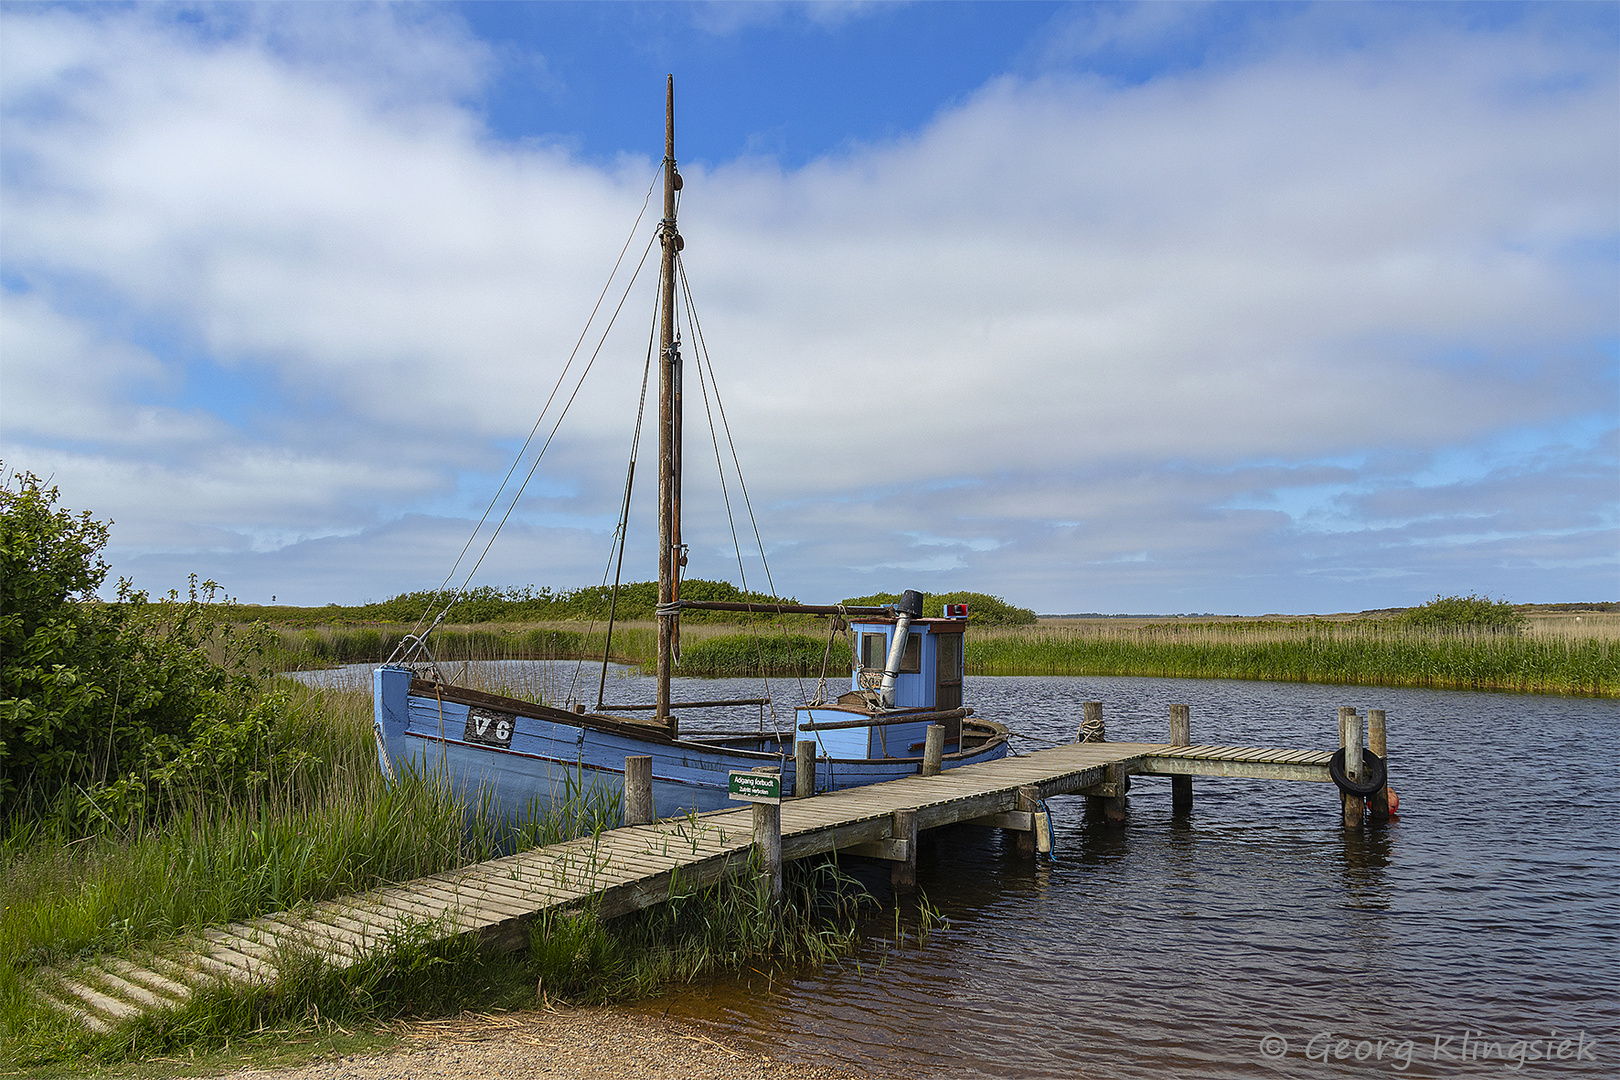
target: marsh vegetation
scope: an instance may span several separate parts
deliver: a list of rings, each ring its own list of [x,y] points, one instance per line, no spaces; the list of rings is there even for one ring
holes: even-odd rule
[[[670,902],[632,918],[603,922],[587,909],[536,919],[527,951],[504,956],[467,937],[443,939],[426,926],[401,934],[369,962],[339,972],[314,955],[278,956],[275,983],[248,989],[219,986],[194,995],[179,1009],[137,1018],[98,1035],[42,1002],[30,988],[36,975],[79,959],[166,950],[192,930],[266,914],[617,826],[621,814],[616,795],[581,791],[510,819],[492,814],[488,800],[457,794],[442,776],[405,774],[386,782],[377,766],[369,693],[316,691],[276,675],[284,645],[267,627],[243,625],[210,583],[154,600],[121,584],[115,604],[94,598],[106,574],[104,524],[56,506],[56,491],[21,473],[3,487],[3,689],[0,698],[0,1066],[70,1071],[78,1064],[258,1043],[411,1014],[534,1001],[538,986],[552,999],[605,1001],[654,992],[666,982],[744,963],[765,968],[826,961],[848,947],[869,897],[834,865],[795,866],[786,905],[772,909],[753,875],[670,896]],[[521,696],[534,689],[503,682],[481,688]]]

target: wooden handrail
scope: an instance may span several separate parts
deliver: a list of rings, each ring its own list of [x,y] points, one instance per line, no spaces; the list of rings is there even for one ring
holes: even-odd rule
[[[701,701],[672,701],[667,704],[669,709],[686,708],[701,708],[756,705],[767,705],[771,703],[771,698],[746,698],[740,699]],[[624,704],[603,706],[603,711],[652,711],[658,708],[657,703],[647,704]]]
[[[882,727],[919,722],[936,722],[964,718],[971,715],[974,710],[968,707],[951,710],[907,714],[903,715],[883,714],[858,720],[800,724],[798,730],[807,731],[833,730],[860,727]]]

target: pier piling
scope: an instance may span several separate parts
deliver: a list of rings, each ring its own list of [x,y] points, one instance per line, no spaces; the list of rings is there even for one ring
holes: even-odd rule
[[[654,819],[654,804],[652,790],[652,756],[626,756],[623,801],[623,817],[625,826],[651,824]]]
[[[1363,740],[1362,719],[1354,707],[1340,707],[1339,714],[1341,745],[1345,752],[1345,773],[1351,780],[1359,780],[1362,774],[1363,764],[1362,758]],[[1361,824],[1366,808],[1363,797],[1345,794],[1343,798],[1343,815],[1345,826],[1353,826]]]
[[[795,765],[795,795],[801,799],[815,794],[815,778],[816,764],[815,760],[816,742],[808,740],[800,740],[796,742]]]
[[[1388,763],[1386,713],[1384,709],[1369,709],[1367,713],[1367,749],[1385,762],[1386,770],[1386,786],[1367,799],[1372,821],[1377,822],[1387,822],[1389,818],[1388,785],[1387,769]]]
[[[1170,704],[1169,709],[1169,744],[1176,746],[1191,746],[1190,731],[1190,706],[1185,704]],[[1186,813],[1192,809],[1192,781],[1190,776],[1173,776],[1171,780],[1173,813]]]
[[[891,888],[897,893],[907,893],[915,890],[917,881],[917,861],[919,836],[916,809],[896,809],[892,815],[892,839],[906,845],[904,859],[891,862]]]
[[[1100,743],[1106,741],[1102,706],[1102,702],[1082,702],[1083,719],[1075,741],[1085,743]]]
[[[941,772],[942,764],[945,729],[942,725],[930,725],[926,730],[924,753],[921,769],[921,776],[935,776]]]
[[[766,876],[768,895],[773,904],[780,902],[782,894],[782,858],[781,807],[779,803],[756,802],[752,807],[753,844],[761,871]]]
[[[1036,853],[1036,840],[1033,825],[1033,818],[1040,806],[1040,792],[1038,787],[1031,785],[1019,786],[1018,795],[1017,810],[1030,816],[1030,828],[1017,832],[1016,846],[1019,855],[1028,858],[1033,858]]]
[[[1112,786],[1113,794],[1101,797],[1101,805],[1105,816],[1108,821],[1116,823],[1125,821],[1126,795],[1130,787],[1129,773],[1122,764],[1110,764],[1106,770],[1107,783]]]

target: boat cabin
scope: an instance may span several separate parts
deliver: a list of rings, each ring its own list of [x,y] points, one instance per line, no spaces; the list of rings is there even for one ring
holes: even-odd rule
[[[964,633],[968,621],[965,614],[938,618],[864,617],[849,621],[856,656],[849,691],[830,704],[797,709],[798,725],[802,737],[816,739],[819,757],[837,759],[921,758],[928,725],[937,723],[945,727],[945,749],[948,754],[960,748]],[[895,636],[903,626],[906,637],[894,678],[893,705],[885,709],[880,703],[880,695]],[[907,714],[917,715],[918,719],[908,722]]]

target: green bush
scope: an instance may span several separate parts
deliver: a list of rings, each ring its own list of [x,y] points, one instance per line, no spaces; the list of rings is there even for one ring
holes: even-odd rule
[[[1522,631],[1527,624],[1528,619],[1508,601],[1477,596],[1472,593],[1465,597],[1458,595],[1436,597],[1423,605],[1407,610],[1396,618],[1401,624],[1432,630],[1481,630],[1516,633]]]
[[[444,621],[451,624],[607,619],[613,594],[612,586],[588,586],[557,591],[531,585],[520,587],[481,586],[464,592],[450,607]],[[242,614],[284,625],[402,624],[409,627],[422,619],[431,605],[440,605],[447,599],[427,590],[404,593],[384,601],[348,606],[332,604],[316,608],[243,606]],[[742,590],[729,583],[694,578],[681,581],[681,598],[689,600],[770,603],[777,599],[786,603],[796,602],[790,597],[774,598],[767,594]],[[656,580],[621,584],[615,616],[621,621],[654,619],[659,585]],[[727,621],[735,616],[730,613],[688,611],[681,616],[687,621]]]
[[[275,711],[287,707],[284,699],[259,700],[258,641],[229,622],[215,582],[193,583],[187,600],[174,593],[156,601],[121,580],[116,603],[104,603],[95,596],[109,569],[100,554],[108,538],[108,524],[57,507],[58,491],[27,472],[9,475],[0,489],[0,829],[49,812],[79,824],[146,814],[163,799],[206,787],[233,792],[258,782],[273,760],[296,767],[298,751],[268,744]]]
[[[1000,597],[972,591],[957,591],[943,594],[924,593],[923,614],[930,617],[941,616],[944,604],[968,604],[970,623],[975,626],[1001,626],[1034,625],[1038,620],[1034,610],[1013,606]],[[863,597],[850,598],[841,602],[850,605],[884,605],[898,602],[901,594],[879,593]]]

